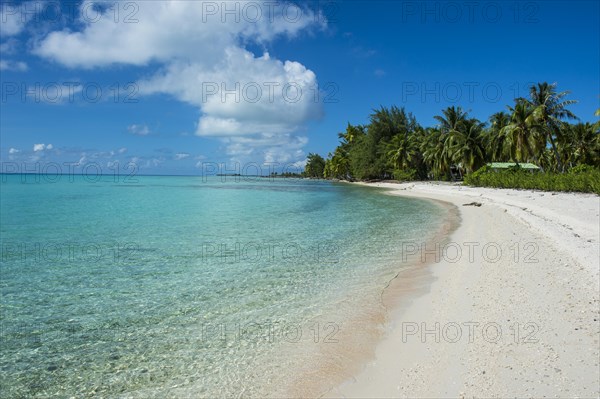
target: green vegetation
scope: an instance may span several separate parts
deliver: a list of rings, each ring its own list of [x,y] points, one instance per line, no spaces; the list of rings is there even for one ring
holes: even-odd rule
[[[326,161],[322,156],[310,152],[307,158],[307,163],[305,167],[304,174],[305,177],[316,178],[323,178],[324,174],[324,170]]]
[[[493,114],[486,123],[472,117],[460,107],[449,107],[436,116],[437,125],[433,127],[422,127],[411,113],[395,106],[374,110],[367,125],[347,125],[345,132],[339,133],[340,144],[325,160],[317,154],[309,154],[304,176],[356,180],[390,179],[403,180],[448,180],[463,175],[467,184],[500,187],[531,188],[562,191],[598,191],[598,169],[592,167],[600,166],[600,123],[569,123],[577,118],[568,108],[577,101],[566,99],[569,92],[556,92],[556,84],[539,83],[531,87],[528,98],[518,98],[504,111]],[[541,168],[541,172],[534,174],[521,170],[499,171],[494,172],[481,168],[491,162],[533,163]],[[576,173],[568,173],[577,169],[579,165],[588,165],[592,168]]]
[[[300,173],[290,172],[279,173],[277,172],[273,172],[268,176],[264,176],[262,177],[277,178],[300,178],[304,177],[304,174]]]
[[[474,186],[501,188],[534,189],[538,190],[553,191],[593,192],[600,195],[600,169],[591,167],[586,165],[581,165],[572,169],[567,173],[559,173],[549,172],[545,173],[531,172],[518,167],[502,170],[494,171],[486,166],[465,177],[465,183]]]

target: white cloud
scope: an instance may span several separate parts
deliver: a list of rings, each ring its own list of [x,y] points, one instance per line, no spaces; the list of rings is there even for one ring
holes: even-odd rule
[[[5,39],[0,45],[0,53],[3,59],[0,62],[0,71],[14,71],[21,72],[25,71],[29,68],[26,63],[21,61],[7,60],[6,55],[15,54],[19,45],[19,41],[11,36],[17,35],[23,31],[26,25],[35,15],[41,11],[41,1],[31,1],[29,2],[24,2],[20,4],[16,3],[3,2],[0,6],[0,38]]]
[[[123,154],[123,153],[127,152],[127,148],[123,147],[119,149],[118,152],[119,154]]]
[[[161,156],[162,157],[142,157],[134,156],[129,159],[128,165],[133,164],[138,168],[142,168],[146,169],[160,166],[161,164],[165,162],[165,158]]]
[[[51,150],[53,149],[53,145],[51,144],[34,144],[33,147],[33,151],[36,152],[47,150]]]
[[[186,1],[167,0],[136,2],[137,9],[130,16],[138,21],[130,24],[123,21],[115,23],[114,15],[117,10],[108,9],[92,22],[87,18],[80,18],[85,27],[80,33],[67,30],[52,32],[38,44],[34,51],[39,55],[53,59],[67,66],[90,68],[115,64],[145,65],[152,61],[169,61],[173,59],[190,59],[212,65],[221,58],[222,49],[238,42],[240,37],[260,43],[269,41],[281,34],[293,36],[310,26],[324,25],[324,17],[308,9],[285,3],[275,2],[236,1],[234,5],[238,10],[237,15],[226,15],[223,3],[211,1]],[[80,7],[81,15],[87,15],[91,5],[102,4],[106,8],[107,2],[84,0]],[[259,6],[261,13],[259,19],[252,15],[249,8]],[[122,7],[117,2],[109,7]],[[212,12],[210,7],[218,7]]]
[[[257,152],[256,144],[265,142],[263,137],[284,137],[297,143],[299,139],[293,136],[306,122],[321,116],[322,108],[314,93],[318,90],[316,75],[299,62],[274,60],[266,52],[261,56],[256,56],[245,48],[245,44],[252,43],[260,47],[282,35],[293,37],[304,31],[326,26],[323,17],[309,9],[282,2],[235,1],[231,7],[236,7],[239,15],[224,14],[221,9],[226,3],[209,1],[137,1],[136,23],[114,23],[114,11],[106,10],[96,22],[81,21],[84,27],[81,31],[54,31],[35,45],[34,53],[69,67],[93,68],[121,64],[144,66],[154,62],[162,65],[161,70],[139,83],[141,94],[168,94],[199,108],[200,115],[196,135],[225,138],[246,137],[245,141],[237,140],[235,153],[244,142],[249,153]],[[145,125],[131,125],[128,129],[130,133],[144,136],[151,133]],[[222,96],[224,90],[234,90],[236,94]],[[95,2],[85,0],[81,7],[88,7]],[[258,6],[261,14],[255,13]]]
[[[0,35],[4,37],[13,36],[19,34],[24,30],[25,26],[35,15],[41,11],[41,1],[28,1],[30,2],[16,3],[3,2],[0,7]]]
[[[4,55],[14,54],[18,51],[17,50],[19,43],[16,39],[12,38],[10,38],[4,42],[0,44],[0,53]]]
[[[300,173],[305,169],[308,159],[306,158],[302,159],[304,160],[298,161],[290,165],[287,171],[296,172],[296,173]]]
[[[202,136],[228,136],[249,135],[263,133],[288,133],[296,130],[307,120],[317,118],[321,115],[321,105],[315,96],[318,89],[316,75],[301,64],[290,61],[282,62],[271,58],[267,52],[259,58],[242,48],[230,47],[225,50],[224,58],[214,68],[207,70],[200,64],[173,63],[163,72],[146,81],[140,83],[140,92],[145,94],[160,93],[169,93],[181,100],[200,107],[202,113],[197,128],[196,134]]]
[[[188,158],[191,155],[188,153],[176,153],[175,156],[175,160],[180,160]]]
[[[14,148],[10,148],[8,152],[10,154],[15,154],[20,152],[20,150]]]
[[[139,136],[146,136],[150,134],[150,130],[146,125],[142,125],[133,124],[129,126],[128,125],[127,131],[131,134]]]
[[[21,72],[29,70],[28,69],[28,67],[26,63],[20,61],[4,60],[0,60],[0,70],[15,71]]]
[[[225,140],[226,148],[226,152],[232,161],[244,163],[261,158],[265,164],[273,163],[288,164],[296,162],[305,158],[305,154],[302,149],[308,142],[308,138],[303,136],[299,136],[292,134],[261,134],[261,135],[249,137],[232,137]]]

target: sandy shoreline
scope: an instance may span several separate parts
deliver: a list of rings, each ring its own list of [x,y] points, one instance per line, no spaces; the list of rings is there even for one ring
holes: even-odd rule
[[[600,198],[594,195],[472,188],[446,184],[420,183],[375,183],[371,186],[391,188],[390,194],[438,200],[454,204],[460,211],[461,225],[437,247],[423,248],[419,242],[403,243],[403,253],[429,261],[434,280],[427,291],[408,296],[400,306],[391,308],[390,321],[384,339],[377,345],[375,357],[354,377],[327,393],[326,397],[598,397],[600,393],[599,349],[600,327],[600,242]],[[476,201],[482,206],[463,206]]]

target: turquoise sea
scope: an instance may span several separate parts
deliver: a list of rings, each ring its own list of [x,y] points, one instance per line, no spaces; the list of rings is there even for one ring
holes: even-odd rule
[[[348,362],[344,350],[369,339],[356,321],[381,308],[381,291],[404,265],[400,256],[402,241],[420,241],[437,229],[445,210],[431,202],[384,195],[383,190],[322,181],[236,177],[206,177],[140,176],[130,179],[105,176],[96,182],[82,176],[41,176],[3,175],[0,189],[0,237],[2,248],[0,268],[0,397],[261,397],[327,378],[319,374]]]

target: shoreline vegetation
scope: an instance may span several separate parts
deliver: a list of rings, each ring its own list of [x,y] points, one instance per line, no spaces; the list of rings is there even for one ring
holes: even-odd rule
[[[546,191],[589,192],[600,194],[600,122],[582,122],[568,108],[578,101],[566,99],[568,91],[558,92],[555,84],[543,83],[531,86],[528,98],[515,98],[513,106],[490,116],[487,123],[471,117],[459,106],[450,106],[434,117],[438,123],[435,127],[422,127],[410,112],[395,106],[374,110],[367,125],[347,125],[345,132],[339,133],[340,145],[324,159],[320,154],[309,153],[303,177],[350,181],[455,181],[464,179],[465,185],[501,188],[534,189]],[[487,164],[509,162],[517,164],[506,170],[491,169]],[[532,172],[519,167],[527,162],[539,167],[539,171]],[[594,115],[600,116],[600,108]]]

